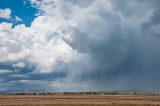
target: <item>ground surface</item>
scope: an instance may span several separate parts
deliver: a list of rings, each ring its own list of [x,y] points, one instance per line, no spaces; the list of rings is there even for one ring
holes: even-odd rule
[[[0,98],[0,106],[160,106],[160,96],[154,96],[130,95],[36,95],[38,96],[30,95],[1,95]]]

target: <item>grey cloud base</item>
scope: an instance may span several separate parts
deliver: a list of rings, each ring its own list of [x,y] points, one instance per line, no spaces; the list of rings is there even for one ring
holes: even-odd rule
[[[30,0],[34,7],[40,10],[41,15],[36,18],[30,27],[26,27],[22,25],[17,26],[12,30],[9,23],[1,23],[0,27],[7,26],[7,30],[2,28],[3,35],[0,35],[1,40],[0,47],[0,57],[2,57],[0,61],[0,85],[5,84],[3,88],[0,88],[1,91],[10,90],[35,90],[58,91],[89,91],[93,90],[97,91],[130,90],[153,91],[160,91],[159,81],[160,69],[160,41],[159,37],[160,33],[160,14],[159,16],[160,9],[159,7],[160,1],[156,0],[112,0],[87,0],[83,1],[71,0]],[[24,32],[20,31],[22,28]]]

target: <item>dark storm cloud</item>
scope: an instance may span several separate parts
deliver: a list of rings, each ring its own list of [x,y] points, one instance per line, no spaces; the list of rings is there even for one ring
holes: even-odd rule
[[[160,8],[156,9],[154,9],[153,14],[154,15],[150,16],[149,20],[143,23],[141,26],[142,29],[146,34],[155,36],[159,37],[160,35],[160,30],[159,32],[160,26]]]
[[[53,84],[50,82],[56,81],[58,79],[66,77],[67,73],[66,74],[66,70],[59,72],[59,70],[48,74],[46,73],[47,74],[34,73],[35,67],[31,65],[26,66],[25,68],[21,68],[15,67],[12,65],[15,63],[1,63],[0,66],[0,85],[3,85],[3,87],[1,87],[0,91],[14,92],[32,91],[34,92],[48,91],[53,90],[51,91],[55,90],[49,86],[49,85]]]
[[[153,12],[153,16],[151,18],[153,24],[155,25],[160,24],[160,8],[158,9]]]
[[[85,83],[85,81],[91,81],[95,89],[102,90],[111,89],[109,90],[126,89],[130,89],[153,90],[159,90],[160,86],[158,86],[158,77],[160,73],[158,70],[160,70],[160,56],[158,55],[160,52],[160,47],[157,45],[160,45],[159,39],[153,37],[143,36],[144,32],[141,26],[146,27],[144,29],[148,32],[148,28],[150,26],[159,24],[159,7],[158,5],[160,2],[156,0],[152,1],[141,1],[122,0],[118,1],[111,1],[114,11],[108,12],[102,8],[97,10],[99,12],[92,13],[96,16],[98,15],[102,20],[96,20],[92,21],[92,19],[86,19],[86,23],[79,28],[74,30],[76,35],[72,43],[68,42],[72,47],[77,49],[78,51],[83,53],[87,53],[91,56],[91,60],[88,63],[88,65],[81,68],[82,72],[76,76],[76,80],[81,81]],[[146,17],[150,18],[151,22],[147,26],[143,26]],[[151,10],[154,10],[152,16],[146,16]],[[150,36],[154,36],[154,32],[146,33]],[[145,89],[149,84],[150,82],[152,87]],[[88,30],[82,31],[81,27],[84,27]],[[122,20],[122,16],[127,20]],[[135,24],[139,21],[139,26]],[[130,23],[124,23],[128,21]],[[160,30],[159,26],[157,30]],[[86,61],[85,59],[81,62]],[[87,67],[92,67],[90,69]],[[134,83],[134,85],[131,84]]]

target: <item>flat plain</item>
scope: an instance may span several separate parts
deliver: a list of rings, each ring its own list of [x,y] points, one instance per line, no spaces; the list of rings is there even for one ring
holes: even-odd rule
[[[73,95],[66,95],[61,94],[57,95],[1,95],[0,98],[0,106],[160,106],[160,96],[154,96],[136,95],[85,95],[81,94]]]

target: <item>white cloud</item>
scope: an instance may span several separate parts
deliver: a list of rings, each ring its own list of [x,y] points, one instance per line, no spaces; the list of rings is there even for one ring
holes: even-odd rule
[[[11,16],[10,17],[11,13],[11,9],[7,8],[5,9],[0,9],[0,18],[4,18],[9,19]]]
[[[12,71],[8,70],[0,69],[0,74],[12,73]]]
[[[10,75],[14,78],[27,78],[28,76],[27,75],[15,74]]]
[[[43,2],[35,1],[37,3],[37,7],[45,12],[44,16],[39,16],[32,22],[31,27],[25,27],[25,25],[19,25],[12,29],[11,28],[12,24],[6,23],[1,23],[0,27],[2,27],[0,36],[1,40],[0,45],[2,45],[0,48],[1,52],[0,54],[1,58],[0,62],[10,61],[14,62],[22,60],[23,61],[24,60],[32,64],[36,65],[36,72],[45,73],[49,73],[54,71],[64,66],[64,65],[68,65],[71,69],[73,65],[69,65],[74,61],[77,62],[82,59],[86,58],[90,58],[87,53],[83,53],[79,52],[71,46],[68,42],[72,42],[73,38],[77,37],[76,36],[74,30],[74,29],[78,28],[83,32],[87,33],[88,35],[94,39],[98,38],[95,34],[91,34],[95,32],[89,32],[87,28],[92,26],[85,26],[86,21],[89,20],[93,23],[93,17],[97,19],[98,21],[102,19],[100,17],[96,17],[91,13],[96,14],[95,10],[97,10],[96,5],[97,4],[94,0],[93,3],[88,8],[84,8],[71,4],[71,2],[65,2],[67,1],[62,2],[58,0],[48,0],[46,1],[41,1]],[[111,11],[111,6],[108,2],[104,1],[107,5],[107,6],[106,10]],[[104,5],[103,3],[99,2],[98,1],[98,5],[100,6]],[[12,66],[16,67],[20,65],[21,64],[15,64]],[[66,11],[70,13],[68,15]],[[79,10],[79,13],[76,12]],[[66,6],[66,8],[63,7]],[[99,32],[101,31],[100,29]]]
[[[53,20],[53,17],[40,16],[39,17],[35,19],[32,23],[31,27],[26,27],[23,25],[19,25],[12,29],[11,28],[12,24],[6,23],[4,23],[0,24],[0,27],[2,27],[0,36],[1,40],[0,45],[2,45],[0,48],[1,52],[0,54],[1,58],[0,62],[10,61],[15,62],[13,61],[25,60],[32,64],[36,64],[36,70],[37,72],[48,73],[52,72],[62,65],[58,63],[61,62],[62,64],[66,64],[70,62],[74,57],[78,56],[78,54],[76,50],[75,50],[66,43],[63,39],[65,38],[69,39],[71,35],[68,35],[70,31],[66,30],[71,27],[75,27],[71,25],[75,23],[66,22],[63,20],[57,19]],[[25,66],[25,65],[21,63],[17,63],[12,66],[21,68]]]
[[[11,30],[12,24],[10,23],[3,22],[0,24],[0,31],[1,31],[1,33],[6,31],[5,30]],[[2,34],[1,35],[2,35]]]
[[[25,62],[21,62],[11,65],[16,68],[25,68],[27,66],[23,63]]]
[[[16,16],[15,15],[15,19],[18,23],[19,22],[23,21],[20,17]]]

